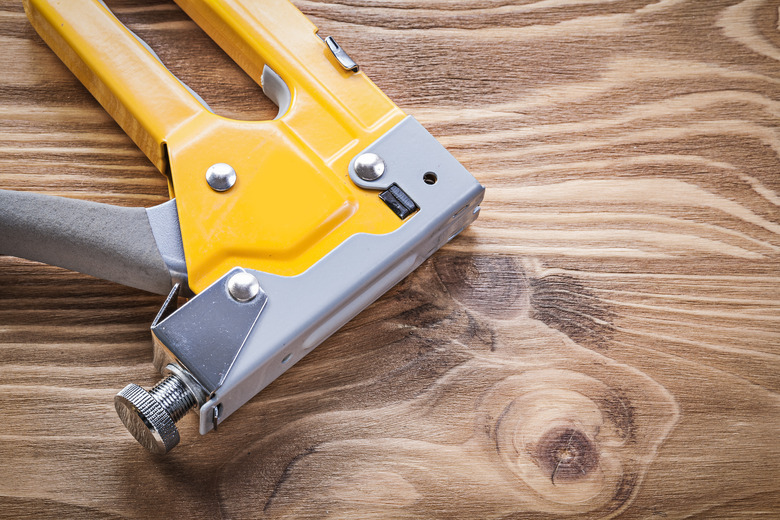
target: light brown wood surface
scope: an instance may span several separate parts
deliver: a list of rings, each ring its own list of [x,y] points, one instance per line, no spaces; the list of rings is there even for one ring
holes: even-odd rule
[[[296,1],[326,35],[333,35],[393,101],[420,120],[488,188],[481,217],[471,228],[226,421],[218,432],[199,437],[194,414],[181,421],[182,442],[166,459],[145,453],[122,427],[113,410],[112,396],[130,381],[148,387],[156,381],[148,327],[163,298],[9,256],[0,258],[0,518],[457,518],[461,519],[638,518],[780,518],[780,62],[779,0],[742,0],[458,0]],[[31,29],[18,2],[3,1],[0,13],[0,186],[132,206],[150,206],[166,200],[164,179]],[[114,0],[108,3],[123,21],[149,42],[168,66],[224,116],[266,119],[276,111],[252,82],[169,0]]]

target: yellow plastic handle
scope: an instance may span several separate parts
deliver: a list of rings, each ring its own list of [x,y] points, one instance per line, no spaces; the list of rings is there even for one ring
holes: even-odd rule
[[[29,19],[38,32],[161,171],[169,173],[171,191],[176,197],[190,287],[196,294],[236,266],[287,276],[300,274],[356,233],[389,233],[403,224],[372,191],[359,188],[348,179],[349,160],[406,117],[362,72],[355,73],[340,66],[309,20],[286,0],[177,0],[180,6],[254,79],[261,82],[266,65],[283,80],[290,92],[290,106],[274,121],[251,122],[230,120],[211,113],[155,56],[97,0],[24,0]],[[237,183],[227,192],[214,192],[204,179],[207,169],[217,163],[229,163],[237,173]]]
[[[166,138],[187,120],[206,110],[193,94],[171,73],[143,43],[139,40],[98,0],[24,0],[24,6],[29,19],[39,34],[156,166],[164,173],[168,167],[164,145]]]
[[[377,126],[382,126],[388,117],[398,117],[398,108],[363,74],[357,74],[344,70],[317,34],[317,28],[288,0],[174,0],[250,77],[260,84],[264,65],[268,66],[282,77],[293,93],[294,104],[306,105],[288,115],[288,122],[300,131],[318,131],[316,126],[294,120],[299,115],[308,118],[336,118],[341,126],[353,132],[371,131]]]

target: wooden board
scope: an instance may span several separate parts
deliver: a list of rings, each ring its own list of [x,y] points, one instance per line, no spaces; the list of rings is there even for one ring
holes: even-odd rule
[[[333,35],[389,96],[425,124],[488,189],[481,217],[476,224],[230,418],[217,433],[199,437],[194,414],[181,421],[182,443],[165,459],[146,454],[114,416],[112,395],[130,381],[149,387],[156,381],[148,327],[162,298],[16,258],[0,257],[0,518],[609,518],[777,518],[780,514],[780,209],[780,38],[777,0],[562,0],[556,1],[446,0],[297,1],[325,35]],[[129,206],[150,206],[166,200],[165,181],[31,29],[18,2],[4,1],[0,8],[0,188],[50,193]],[[168,0],[116,0],[108,2],[121,19],[150,43],[171,69],[227,117],[264,119],[276,112],[257,87]]]

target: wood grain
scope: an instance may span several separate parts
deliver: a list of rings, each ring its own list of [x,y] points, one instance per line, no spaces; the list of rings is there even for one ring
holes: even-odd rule
[[[148,386],[155,382],[148,328],[162,298],[8,256],[0,258],[0,392],[4,415],[0,427],[0,518],[612,518],[777,518],[780,514],[780,209],[780,0],[548,0],[508,2],[503,0],[297,0],[324,35],[333,35],[385,92],[437,136],[488,189],[481,217],[471,228],[226,421],[218,433],[198,437],[195,416],[181,421],[182,444],[165,459],[154,458],[135,444],[114,415],[112,395],[129,381]],[[32,31],[18,2],[0,2],[0,188],[44,192],[117,204],[150,206],[166,199],[165,180]],[[123,21],[150,43],[170,68],[223,115],[247,119],[271,118],[276,110],[251,81],[168,0],[114,0],[108,3]]]

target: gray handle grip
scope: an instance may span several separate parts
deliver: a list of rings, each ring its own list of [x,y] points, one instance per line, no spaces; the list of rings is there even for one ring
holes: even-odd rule
[[[0,254],[20,257],[62,267],[158,294],[168,294],[172,286],[171,275],[158,249],[145,208],[129,208],[25,192],[0,190]]]

